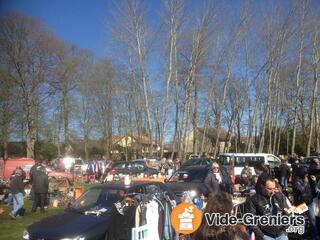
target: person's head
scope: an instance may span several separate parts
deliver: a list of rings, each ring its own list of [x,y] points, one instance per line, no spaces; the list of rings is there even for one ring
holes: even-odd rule
[[[269,197],[270,197],[277,191],[276,182],[273,178],[269,177],[270,178],[266,178],[262,184],[264,189],[263,188],[264,192],[263,190],[264,195],[268,196]]]
[[[216,240],[229,239],[235,239],[236,235],[240,233],[238,226],[229,225],[225,226],[217,225],[208,226],[207,222],[204,217],[200,227],[195,234],[195,239],[206,239],[208,238]],[[204,213],[231,214],[233,209],[232,196],[227,193],[223,192],[223,193],[218,194],[208,198],[206,208],[205,206]]]
[[[19,176],[22,176],[23,175],[23,171],[21,167],[17,167],[15,170],[15,174]]]
[[[306,167],[302,166],[300,166],[296,171],[295,175],[298,177],[303,179],[304,178],[308,175],[308,169]]]
[[[320,169],[320,162],[318,158],[316,158],[312,160],[310,164],[310,167],[309,168],[313,170],[314,169]]]
[[[256,184],[258,180],[258,176],[257,175],[253,175],[255,176],[252,176],[252,183],[255,185]]]
[[[217,162],[213,162],[211,167],[213,172],[214,173],[218,173],[220,170],[219,164]]]
[[[265,172],[268,172],[268,170],[266,166],[262,163],[257,165],[254,167],[254,169],[257,176],[258,176]]]
[[[247,163],[245,163],[244,168],[249,168],[249,164]]]
[[[204,212],[214,213],[218,213],[222,214],[227,213],[231,213],[233,209],[232,197],[230,194],[223,192],[221,193],[220,193],[208,198],[207,204],[204,210]]]

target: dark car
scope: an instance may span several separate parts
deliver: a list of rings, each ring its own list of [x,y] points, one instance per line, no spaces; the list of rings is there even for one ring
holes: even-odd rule
[[[307,168],[311,167],[310,166],[310,163],[311,165],[314,161],[315,160],[317,159],[320,160],[320,157],[318,156],[308,156],[310,157],[305,157],[301,162],[300,160],[299,166],[303,166]]]
[[[160,173],[155,169],[147,166],[145,161],[141,160],[139,161],[127,161],[115,162],[112,166],[108,173],[111,174],[126,174],[135,175],[144,174],[149,176]]]
[[[173,192],[162,183],[158,182],[146,182],[132,183],[128,185],[114,182],[93,187],[76,200],[72,205],[63,212],[44,219],[27,227],[23,234],[23,239],[75,239],[79,240],[84,239],[88,240],[90,239],[94,240],[105,239],[109,224],[111,220],[111,210],[114,203],[125,198],[125,196],[135,194],[145,194],[157,192],[164,192],[169,196],[171,200],[177,200],[177,199]]]
[[[208,190],[204,184],[204,181],[206,177],[211,170],[211,164],[207,165],[203,165],[201,166],[199,165],[182,167],[179,171],[175,172],[173,176],[165,183],[176,195],[179,198],[183,196],[184,192],[188,191],[192,191],[195,197],[201,196],[202,194],[206,196],[208,194]],[[229,172],[227,168],[221,166],[221,171],[223,172],[223,176],[229,176]],[[230,182],[231,185],[231,179]]]
[[[206,194],[207,190],[204,184],[203,183],[207,175],[211,168],[210,165],[205,166],[201,166],[197,165],[196,166],[192,166],[182,167],[179,171],[175,172],[171,178],[165,183],[167,187],[171,189],[177,196],[178,197],[182,197],[184,192],[187,191],[192,191],[197,195],[195,196],[199,196],[202,194]]]
[[[189,159],[182,164],[183,167],[189,166],[200,165],[202,166],[203,164],[204,166],[211,165],[214,161],[215,160],[208,158],[192,158],[190,159]]]

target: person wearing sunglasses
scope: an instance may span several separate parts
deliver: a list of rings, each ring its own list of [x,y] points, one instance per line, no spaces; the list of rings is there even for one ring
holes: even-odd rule
[[[204,181],[204,185],[206,186],[208,192],[208,196],[213,196],[217,194],[222,191],[231,193],[232,185],[230,177],[223,171],[222,172],[219,165],[217,162],[213,162],[211,166],[211,170],[208,174]]]

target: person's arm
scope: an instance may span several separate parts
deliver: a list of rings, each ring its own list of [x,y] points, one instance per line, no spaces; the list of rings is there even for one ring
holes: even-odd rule
[[[258,215],[257,214],[256,208],[253,202],[251,197],[249,197],[246,202],[245,205],[245,213],[250,213],[254,215]],[[259,226],[248,226],[249,229],[255,233],[256,240],[262,240],[264,236],[264,233],[260,230]]]
[[[205,185],[208,191],[208,194],[215,192],[214,191],[212,184],[212,175],[209,173],[205,179],[204,181],[204,185]]]
[[[319,195],[320,191],[320,180],[319,180],[316,186],[316,193],[318,193]]]

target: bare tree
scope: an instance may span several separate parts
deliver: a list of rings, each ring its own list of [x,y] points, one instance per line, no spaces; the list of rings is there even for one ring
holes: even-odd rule
[[[312,90],[313,88],[311,103],[310,110],[311,108],[310,124],[310,128],[308,140],[307,145],[307,150],[306,155],[308,156],[310,155],[310,151],[312,140],[313,133],[314,129],[315,118],[316,112],[316,108],[318,89],[319,68],[320,59],[319,48],[319,25],[315,24],[313,35],[312,48],[312,63],[313,79]]]
[[[175,72],[177,68],[177,52],[176,54],[177,48],[177,41],[180,25],[181,27],[182,16],[184,9],[184,5],[183,1],[179,0],[165,0],[165,4],[168,14],[167,19],[168,17],[167,24],[169,28],[168,52],[168,68],[166,76],[166,88],[165,101],[163,118],[162,123],[162,132],[160,140],[160,156],[162,157],[163,155],[164,139],[166,136],[167,131],[168,113],[170,105],[170,94],[171,84],[174,77]]]
[[[37,133],[36,134],[37,113],[39,104],[41,101],[40,96],[42,88],[48,79],[48,72],[52,65],[52,58],[53,52],[52,45],[56,40],[51,33],[44,29],[41,23],[33,19],[17,13],[10,13],[12,14],[2,15],[0,22],[0,39],[1,53],[3,53],[3,61],[11,67],[8,73],[18,87],[21,95],[25,121],[26,138],[27,146],[27,156],[33,158],[34,158],[34,149]]]
[[[143,92],[143,107],[146,118],[146,123],[148,131],[149,138],[151,143],[153,142],[153,133],[152,128],[151,113],[149,103],[149,96],[151,91],[149,81],[149,75],[147,69],[147,60],[149,48],[148,47],[147,30],[148,30],[147,26],[145,6],[140,1],[135,0],[133,1],[122,1],[118,4],[119,3],[114,3],[116,10],[114,19],[116,23],[112,29],[113,36],[123,43],[127,49],[129,57],[128,58],[132,57],[132,59],[136,68],[134,68],[140,80],[139,83]],[[152,151],[152,146],[149,150]]]

